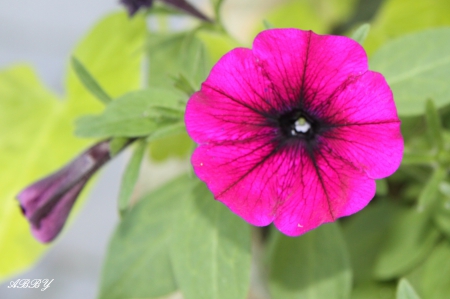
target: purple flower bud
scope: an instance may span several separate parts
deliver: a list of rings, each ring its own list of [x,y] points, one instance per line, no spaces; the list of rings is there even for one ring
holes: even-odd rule
[[[76,199],[91,176],[103,165],[110,160],[109,139],[96,144],[84,152],[67,165],[53,174],[38,181],[27,187],[18,194],[17,198],[23,213],[30,223],[32,233],[37,240],[44,243],[50,242],[58,235],[62,228]]]
[[[211,19],[210,19],[185,0],[159,0],[171,6],[186,13],[199,19],[204,21],[211,22]],[[130,16],[133,16],[139,9],[144,8],[150,8],[152,5],[154,0],[119,0],[128,10]]]
[[[153,0],[120,0],[120,1],[128,10],[130,16],[133,16],[139,9],[144,8],[148,8],[152,6],[153,2]]]

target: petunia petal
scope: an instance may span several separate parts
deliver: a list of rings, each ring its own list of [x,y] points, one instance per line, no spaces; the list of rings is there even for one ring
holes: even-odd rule
[[[350,163],[337,156],[326,147],[312,158],[304,146],[296,146],[285,148],[280,151],[271,144],[269,139],[268,143],[254,141],[243,144],[213,145],[204,146],[197,148],[192,158],[192,162],[197,175],[201,180],[205,181],[212,192],[216,195],[216,199],[222,202],[251,224],[260,226],[269,224],[273,221],[279,230],[288,235],[296,236],[306,232],[324,223],[333,221],[340,217],[345,216],[360,210],[373,198],[375,191],[375,182]]]
[[[265,113],[276,108],[272,106],[275,96],[269,86],[270,82],[262,76],[254,63],[254,57],[250,50],[238,48],[230,52],[220,59],[203,85],[201,91],[195,93],[189,101],[186,109],[185,120],[189,135],[200,144],[214,140],[241,140],[258,133],[265,126]]]
[[[357,76],[368,70],[367,57],[362,47],[356,42],[347,37],[327,35],[317,35],[309,31],[303,31],[295,29],[275,29],[264,31],[257,36],[253,44],[253,52],[258,59],[259,63],[264,70],[265,76],[270,80],[281,95],[282,101],[292,101],[290,105],[298,105],[298,101],[308,99],[307,104],[314,100],[316,96],[328,96],[334,93],[349,76]]]
[[[398,118],[392,94],[385,80],[381,74],[369,71],[349,84],[335,96],[327,100],[317,99],[319,103],[328,103],[322,109],[328,117],[328,121],[333,123],[335,127],[324,135],[330,148],[334,149],[335,153],[364,171],[372,178],[378,179],[391,175],[400,165],[403,153],[403,140],[400,129],[400,122]]]
[[[357,212],[366,206],[375,195],[375,183],[361,171],[348,162],[335,155],[329,147],[322,146],[320,150],[316,150],[314,154],[310,153],[304,149],[294,148],[286,149],[284,155],[287,159],[296,156],[299,162],[289,170],[292,174],[283,176],[281,182],[287,189],[280,196],[279,205],[277,209],[277,217],[274,222],[275,226],[286,235],[297,236],[317,227],[323,223],[335,221],[337,218]],[[300,158],[297,156],[301,152]]]

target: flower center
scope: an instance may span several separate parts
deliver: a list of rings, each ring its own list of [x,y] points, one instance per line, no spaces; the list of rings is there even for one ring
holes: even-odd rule
[[[311,125],[310,124],[306,119],[305,117],[301,116],[300,118],[296,120],[291,131],[291,135],[294,136],[300,134],[306,134],[311,129]]]

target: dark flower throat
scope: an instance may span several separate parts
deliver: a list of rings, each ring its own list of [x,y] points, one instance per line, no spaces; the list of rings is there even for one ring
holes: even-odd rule
[[[318,120],[302,109],[295,109],[285,113],[281,114],[277,119],[278,123],[281,133],[284,138],[293,139],[299,139],[307,141],[315,141],[317,134],[321,131],[321,126]]]

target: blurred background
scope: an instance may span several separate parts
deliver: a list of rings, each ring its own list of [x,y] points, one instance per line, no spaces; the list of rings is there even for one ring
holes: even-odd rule
[[[126,162],[126,158],[123,154],[119,159],[115,159],[103,169],[98,180],[78,214],[73,219],[35,267],[8,280],[0,285],[0,298],[5,299],[34,298],[39,299],[74,298],[95,298],[101,266],[109,237],[118,219],[115,202],[118,194],[121,173]],[[0,1],[0,69],[20,63],[31,64],[37,71],[40,77],[50,89],[59,94],[63,94],[63,82],[70,53],[76,44],[101,17],[110,12],[121,8],[115,0],[79,0],[75,1],[45,0],[40,1],[28,0],[18,0],[16,1]],[[49,288],[42,292],[38,289],[8,289],[9,282],[15,279],[54,279]]]

